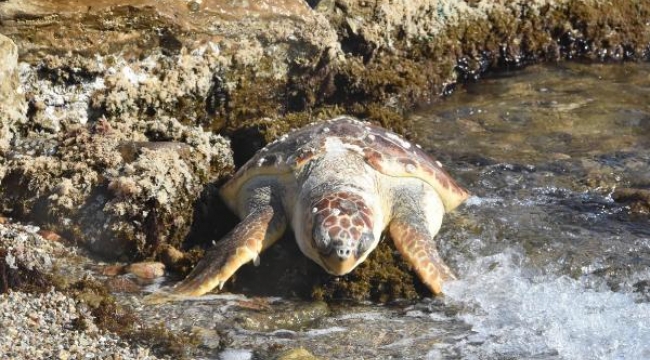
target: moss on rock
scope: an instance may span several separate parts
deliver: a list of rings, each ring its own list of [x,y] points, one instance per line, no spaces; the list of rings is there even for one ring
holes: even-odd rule
[[[365,1],[319,1],[313,10],[300,0],[283,0],[268,8],[252,2],[213,0],[191,3],[178,0],[152,1],[101,0],[89,8],[83,2],[52,7],[51,2],[34,0],[28,6],[13,0],[0,3],[3,19],[0,30],[17,44],[22,64],[11,68],[18,75],[28,102],[26,121],[8,122],[4,116],[0,125],[0,141],[10,145],[0,160],[0,208],[3,213],[44,224],[106,255],[139,258],[151,256],[165,243],[180,248],[183,241],[213,240],[222,230],[206,231],[205,219],[223,218],[226,209],[204,201],[203,197],[233,170],[232,148],[239,166],[259,148],[293,128],[346,112],[409,135],[403,118],[412,108],[434,101],[438,96],[452,92],[457,84],[478,79],[484,72],[518,68],[535,62],[568,59],[596,61],[650,60],[650,4],[642,1],[546,0],[530,2],[421,0],[372,3]],[[357,274],[322,287],[324,296],[383,299],[414,296],[413,277],[389,250],[379,250]],[[234,221],[225,219],[217,227],[225,227]],[[232,145],[223,136],[232,137]]]

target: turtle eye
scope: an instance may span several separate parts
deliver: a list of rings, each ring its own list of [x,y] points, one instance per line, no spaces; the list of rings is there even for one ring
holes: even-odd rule
[[[366,253],[370,248],[374,241],[374,236],[372,233],[368,232],[364,232],[361,236],[358,242],[357,251],[357,257],[360,257],[361,255]]]
[[[328,229],[324,226],[325,217],[319,214],[313,218],[312,238],[315,246],[319,253],[325,255],[329,255],[332,251],[332,240],[330,237]]]

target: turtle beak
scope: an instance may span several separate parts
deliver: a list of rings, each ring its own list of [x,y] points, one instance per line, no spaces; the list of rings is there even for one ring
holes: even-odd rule
[[[336,255],[332,254],[331,256],[320,256],[322,267],[329,273],[336,276],[341,276],[349,273],[356,267],[358,262],[355,256],[350,256],[346,258],[341,258]]]
[[[364,255],[368,250],[373,238],[373,234],[369,233],[364,233],[358,241],[343,241],[339,239],[333,240],[326,234],[327,240],[321,242],[330,245],[323,251],[319,251],[319,255],[322,264],[326,271],[331,274],[337,276],[344,275],[352,271],[360,262]]]

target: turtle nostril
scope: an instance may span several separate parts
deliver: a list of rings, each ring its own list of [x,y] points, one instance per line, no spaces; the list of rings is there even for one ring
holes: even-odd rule
[[[350,249],[337,249],[336,253],[337,253],[339,260],[344,260],[350,257],[351,251]]]

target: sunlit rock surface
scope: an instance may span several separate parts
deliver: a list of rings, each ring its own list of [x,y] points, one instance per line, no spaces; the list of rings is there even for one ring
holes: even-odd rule
[[[633,6],[624,2],[598,7],[562,1],[540,1],[515,8],[507,2],[405,1],[383,2],[373,5],[364,1],[317,1],[308,3],[298,0],[255,2],[163,0],[78,2],[33,0],[25,1],[10,0],[0,3],[0,31],[18,46],[18,52],[9,41],[5,70],[14,73],[8,93],[14,100],[3,107],[2,143],[10,147],[3,165],[0,205],[5,214],[46,224],[88,245],[94,251],[108,256],[143,257],[154,255],[163,243],[180,246],[194,219],[210,217],[196,212],[194,205],[205,185],[232,173],[234,159],[239,165],[266,141],[294,127],[344,111],[400,129],[402,112],[413,105],[429,102],[439,94],[451,91],[458,80],[476,79],[489,68],[519,66],[544,59],[585,57],[604,60],[641,59],[647,56],[648,32],[632,31],[649,12],[645,5]],[[148,142],[176,143],[180,146],[147,146]],[[611,32],[596,28],[603,21]],[[225,133],[233,139],[233,145],[221,136]],[[546,27],[538,26],[540,19],[546,19]],[[196,236],[209,237],[216,233],[208,232]]]
[[[12,40],[4,35],[0,34],[0,153],[7,151],[11,145],[11,142],[15,135],[17,123],[24,122],[26,118],[26,103],[24,94],[18,78],[18,48]],[[0,178],[3,174],[3,160],[0,160]]]
[[[426,105],[493,70],[513,70],[538,61],[572,59],[594,61],[648,60],[650,3],[626,1],[536,1],[532,2],[424,0],[412,1],[251,1],[199,0],[84,1],[0,0],[0,129],[0,210],[3,216],[37,224],[68,238],[63,251],[76,250],[75,243],[119,261],[118,268],[131,261],[150,260],[169,245],[183,250],[183,244],[204,245],[224,234],[234,222],[216,200],[216,187],[264,143],[297,126],[347,112],[394,129],[414,139],[423,134],[403,118],[415,106]],[[581,136],[567,136],[572,124],[559,121],[532,129],[518,112],[507,118],[489,108],[489,115],[476,119],[470,109],[447,127],[444,122],[427,118],[436,134],[429,147],[466,185],[490,194],[506,187],[528,186],[523,181],[540,175],[541,187],[553,185],[541,198],[551,202],[568,193],[574,194],[563,209],[568,219],[600,219],[602,205],[616,216],[629,213],[644,222],[648,201],[636,199],[647,190],[645,163],[634,158],[612,164],[619,156],[577,159],[567,146],[579,144]],[[494,343],[487,337],[471,337],[469,328],[486,319],[469,315],[460,320],[450,308],[476,298],[490,306],[500,303],[480,285],[465,287],[481,275],[466,270],[447,305],[420,303],[411,309],[343,306],[336,315],[322,314],[305,329],[262,331],[241,329],[241,322],[224,323],[224,334],[212,328],[215,316],[234,318],[239,309],[226,299],[222,310],[210,314],[213,305],[171,305],[180,323],[191,324],[193,311],[205,310],[206,325],[196,330],[210,356],[274,354],[302,345],[317,357],[396,356],[457,358],[461,354],[485,354],[481,344],[497,348],[493,354],[508,354],[508,324],[484,327],[486,332],[505,329]],[[270,251],[259,269],[245,268],[226,290],[238,293],[272,295],[386,301],[399,297],[422,297],[409,270],[387,246],[370,258],[361,270],[341,279],[324,278],[281,246]],[[513,242],[536,229],[553,226],[530,216],[514,224],[503,218],[506,199],[525,210],[536,199],[520,202],[505,193],[472,202],[468,212],[448,218],[442,237],[469,236],[441,249],[459,270],[471,266],[459,252],[487,248],[486,239],[502,246],[504,233]],[[647,239],[635,239],[630,246],[616,241],[616,249],[633,249],[593,258],[579,241],[568,248],[534,235],[525,248],[534,261],[549,261],[547,241],[571,274],[604,274],[610,287],[630,288],[647,298],[648,280],[641,271],[629,280],[631,262],[636,268],[644,266]],[[115,293],[125,293],[126,303],[138,309],[137,290],[143,285],[126,273],[100,280]],[[584,98],[537,113],[537,119],[553,119],[575,108],[607,113]],[[543,153],[550,163],[541,169],[522,164],[498,165],[511,160],[486,155],[501,150],[525,160]],[[73,270],[56,255],[51,262],[62,268],[57,279],[80,278],[94,266]],[[624,190],[613,196],[621,205],[613,205],[598,195],[620,185],[635,189],[632,203]],[[643,124],[643,113],[623,113],[617,131]],[[601,144],[608,149],[629,146],[629,133],[605,138]],[[614,319],[625,319],[637,309],[624,294],[624,311],[604,311]],[[165,265],[187,270],[197,255],[185,253]],[[589,289],[554,284],[553,277],[548,281],[552,289],[578,297]],[[504,279],[520,276],[518,268],[494,280],[507,294],[513,287],[503,286]],[[580,179],[556,176],[555,171],[580,169]],[[276,304],[255,310],[263,316],[284,309]],[[103,296],[90,294],[83,301],[100,305]],[[18,251],[12,248],[5,267],[16,263]],[[549,358],[571,346],[543,350]],[[296,277],[307,283],[303,292],[294,287]],[[454,153],[468,143],[476,145],[476,150]],[[117,312],[107,306],[99,323]],[[500,319],[498,314],[487,312],[487,321]],[[535,347],[547,339],[543,329]],[[515,309],[511,313],[523,317],[529,313]],[[520,95],[528,84],[510,91]],[[489,141],[492,130],[503,136]],[[526,285],[511,293],[527,293]],[[36,241],[33,251],[46,248]],[[562,324],[555,312],[552,324]],[[599,121],[592,128],[603,134]],[[466,139],[448,134],[471,134]],[[290,299],[286,308],[298,309]],[[475,175],[466,168],[478,165]],[[483,217],[469,215],[484,210]],[[621,326],[636,330],[630,322]]]

